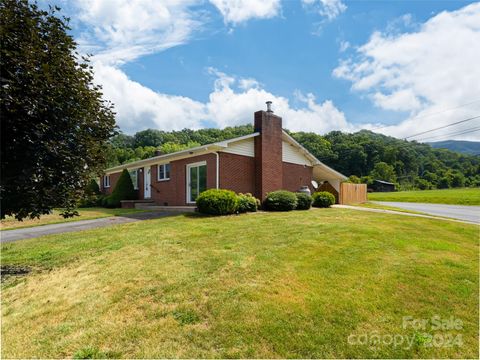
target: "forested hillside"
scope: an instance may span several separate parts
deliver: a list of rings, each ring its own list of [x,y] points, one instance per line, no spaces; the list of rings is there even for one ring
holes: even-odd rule
[[[469,141],[449,140],[444,141],[432,142],[428,143],[428,144],[435,148],[442,148],[450,150],[467,154],[476,155],[480,155],[480,142],[476,141]]]
[[[321,161],[350,177],[351,181],[370,183],[374,178],[397,183],[403,188],[431,189],[470,186],[480,186],[480,156],[462,154],[444,149],[434,149],[430,145],[402,140],[363,130],[356,133],[350,134],[334,131],[322,136],[314,133],[299,132],[290,134]],[[250,124],[245,126],[229,127],[222,130],[218,129],[185,130],[168,132],[150,129],[138,132],[132,136],[120,134],[111,139],[109,154],[110,166],[121,164],[154,156],[157,149],[164,153],[169,153],[188,148],[249,134],[254,130]]]

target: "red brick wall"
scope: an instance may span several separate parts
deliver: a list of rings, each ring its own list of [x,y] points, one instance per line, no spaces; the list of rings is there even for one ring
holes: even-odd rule
[[[186,165],[202,161],[207,161],[207,187],[208,189],[216,187],[216,154],[207,154],[170,162],[170,180],[160,181],[157,180],[157,166],[153,165],[151,170],[152,178],[152,188],[151,197],[158,205],[180,206],[187,205],[186,200]]]
[[[268,192],[281,189],[283,184],[282,147],[282,119],[274,114],[263,111],[257,111],[254,115],[254,127],[256,132],[261,132],[260,136],[254,137],[255,161],[255,196],[260,199],[263,200]]]
[[[303,186],[308,186],[313,194],[314,189],[311,185],[313,174],[313,168],[309,166],[300,165],[291,163],[283,162],[283,185],[282,189],[291,191],[296,192]]]
[[[228,189],[240,193],[248,193],[255,194],[255,158],[251,157],[227,153],[219,153],[220,157],[220,176],[219,187],[222,189]]]
[[[105,194],[107,195],[111,194],[121,174],[121,170],[120,172],[110,174],[110,187],[106,188],[104,188],[103,183],[104,179],[103,176],[100,180],[100,191]]]
[[[105,194],[107,195],[111,194],[116,185],[117,182],[122,172],[122,171],[119,172],[110,174],[110,187],[108,188],[104,188],[103,185],[103,176],[100,180],[100,191]],[[138,191],[137,198],[139,199],[143,199],[143,194],[144,196],[143,189],[143,167],[142,169],[141,167],[142,171],[138,171],[138,177],[139,181],[138,186]]]

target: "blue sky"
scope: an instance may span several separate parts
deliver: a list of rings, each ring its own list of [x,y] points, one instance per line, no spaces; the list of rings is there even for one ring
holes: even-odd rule
[[[104,96],[115,103],[119,128],[128,134],[148,127],[168,130],[185,128],[218,127],[250,123],[255,110],[263,109],[265,100],[273,100],[275,112],[284,118],[284,126],[295,131],[312,131],[323,133],[333,130],[356,131],[365,127],[399,137],[404,137],[480,114],[480,71],[476,63],[480,56],[480,4],[469,1],[361,1],[315,0],[291,1],[269,0],[155,1],[151,0],[133,1],[82,0],[77,2],[59,2],[65,12],[71,16],[72,33],[80,44],[81,51],[91,53],[97,82],[104,86]],[[428,134],[432,141],[449,138],[480,139],[480,133],[471,130],[480,125],[480,118]]]

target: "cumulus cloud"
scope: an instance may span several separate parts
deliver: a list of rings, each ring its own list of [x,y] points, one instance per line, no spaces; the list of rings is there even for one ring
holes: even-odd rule
[[[254,0],[209,0],[221,13],[224,19],[225,23],[236,24],[255,18],[271,18],[277,16],[281,7],[280,0],[260,0],[262,1]]]
[[[201,28],[203,19],[199,18],[198,13],[192,11],[193,1],[177,0],[160,1],[150,0],[79,0],[76,4],[80,19],[85,25],[85,30],[78,40],[83,50],[93,53],[92,64],[94,68],[95,82],[102,86],[104,97],[113,102],[116,113],[117,123],[123,131],[130,133],[149,127],[167,130],[190,128],[194,129],[209,126],[223,127],[248,123],[252,122],[253,112],[265,108],[265,100],[272,100],[278,114],[284,117],[284,123],[287,129],[322,132],[340,128],[353,128],[346,121],[344,114],[330,101],[318,102],[312,94],[296,93],[297,103],[302,105],[298,108],[292,107],[287,98],[270,93],[255,78],[231,76],[212,68],[207,71],[216,78],[208,102],[200,102],[184,96],[176,96],[155,91],[133,80],[119,66],[147,54],[161,51],[189,40],[196,29]],[[280,0],[259,1],[251,0],[211,0],[224,17],[225,23],[236,24],[255,18],[269,18],[277,15],[280,9]]]
[[[471,102],[480,98],[480,69],[478,62],[480,55],[480,3],[475,3],[451,12],[445,11],[438,14],[419,26],[416,31],[406,33],[374,32],[366,44],[358,48],[355,56],[341,61],[339,65],[333,72],[334,76],[351,81],[353,91],[367,94],[375,105],[383,109],[408,112],[409,116],[406,120],[397,125],[386,127],[380,131],[394,136],[401,137],[444,125],[476,115],[480,115],[480,102]],[[476,124],[471,122],[466,122],[458,127],[446,129],[429,135],[446,135],[456,130],[467,129]],[[470,138],[475,135],[463,134],[463,138]],[[459,106],[470,102],[468,106]]]
[[[117,123],[124,132],[131,133],[148,127],[166,130],[178,130],[184,128],[198,129],[207,125],[222,128],[227,126],[240,125],[252,122],[254,112],[260,109],[265,109],[265,100],[273,101],[273,106],[276,113],[283,117],[285,127],[294,131],[312,131],[321,133],[340,128],[347,130],[355,130],[355,127],[347,122],[343,113],[329,100],[319,104],[313,95],[296,92],[296,97],[303,106],[294,109],[287,98],[273,94],[264,89],[255,79],[231,76],[210,67],[209,72],[215,79],[214,86],[207,102],[203,103],[183,96],[174,96],[154,91],[132,80],[121,70],[113,66],[95,63],[95,81],[103,85],[104,96],[113,102],[117,113]]]

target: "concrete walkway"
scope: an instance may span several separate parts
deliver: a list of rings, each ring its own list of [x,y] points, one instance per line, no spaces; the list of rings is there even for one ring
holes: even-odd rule
[[[161,212],[151,212],[135,213],[121,216],[117,216],[88,220],[75,221],[64,223],[45,225],[40,226],[7,230],[0,231],[0,242],[3,243],[44,236],[47,235],[73,232],[98,228],[114,225],[152,219],[179,214],[177,211],[176,213],[163,211]]]
[[[402,202],[395,202],[373,201],[373,203],[400,208],[407,210],[420,212],[436,216],[439,216],[457,219],[480,224],[480,206],[449,205],[443,204],[422,203]]]
[[[478,223],[469,221],[461,220],[446,218],[438,217],[430,215],[417,214],[391,210],[371,208],[362,207],[358,206],[344,205],[333,205],[333,207],[349,209],[353,209],[354,210],[371,212],[391,214],[407,216],[433,219],[445,221],[449,221],[465,223],[471,224],[478,225]]]

